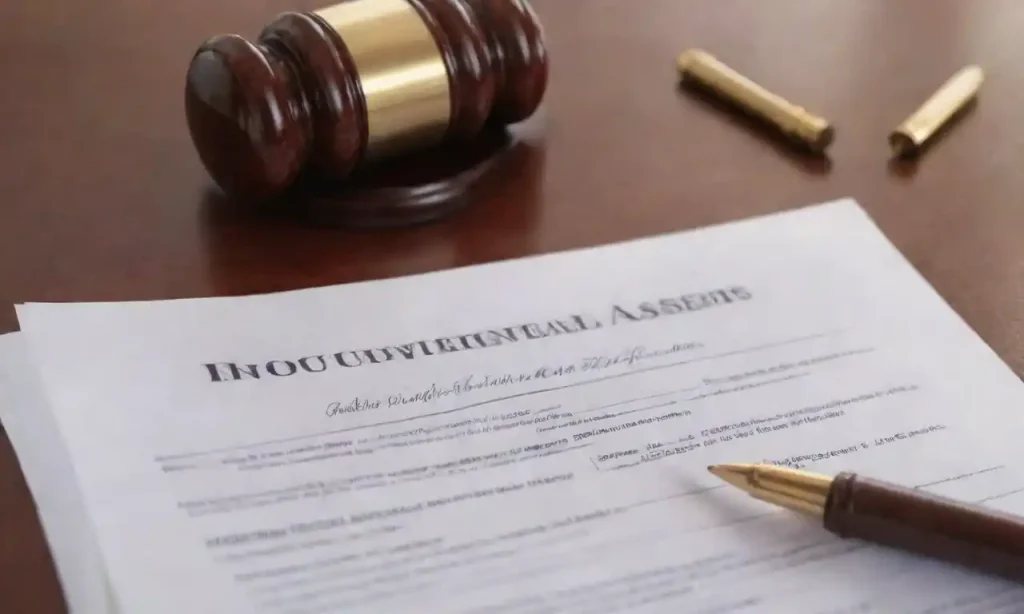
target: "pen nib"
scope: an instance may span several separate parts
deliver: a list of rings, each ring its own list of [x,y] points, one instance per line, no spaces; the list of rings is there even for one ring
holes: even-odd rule
[[[761,464],[720,464],[708,466],[708,471],[724,481],[744,491],[755,498],[820,518],[823,514],[832,484],[833,479],[829,477],[783,467]]]
[[[751,479],[754,472],[754,466],[743,464],[727,464],[725,465],[712,465],[708,466],[708,471],[717,477],[730,484],[747,491],[750,491],[753,485]]]

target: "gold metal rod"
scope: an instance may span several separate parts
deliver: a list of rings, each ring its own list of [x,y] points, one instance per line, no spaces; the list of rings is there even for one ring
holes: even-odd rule
[[[896,156],[906,156],[916,154],[953,116],[964,108],[977,94],[984,80],[984,72],[979,66],[971,65],[960,70],[948,80],[928,99],[889,135],[889,145]]]
[[[737,72],[705,51],[697,49],[690,49],[681,54],[677,60],[677,69],[684,80],[691,80],[772,125],[783,133],[800,142],[816,153],[822,153],[834,140],[834,129],[828,121],[782,98]]]

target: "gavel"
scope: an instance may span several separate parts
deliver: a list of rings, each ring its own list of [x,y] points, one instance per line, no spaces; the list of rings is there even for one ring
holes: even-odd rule
[[[217,35],[204,42],[194,54],[187,72],[185,98],[186,119],[194,145],[207,172],[226,194],[262,202],[280,196],[304,173],[341,181],[363,166],[431,146],[473,140],[489,125],[508,126],[531,117],[542,101],[548,80],[548,61],[542,28],[532,8],[523,0],[348,0],[316,11],[282,13],[265,26],[254,43],[236,34]]]

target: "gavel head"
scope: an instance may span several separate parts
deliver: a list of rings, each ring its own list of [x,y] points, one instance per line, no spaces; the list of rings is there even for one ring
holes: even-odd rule
[[[281,194],[304,172],[341,180],[363,164],[431,145],[475,138],[487,123],[512,124],[528,118],[538,107],[546,90],[548,67],[542,28],[526,0],[347,0],[317,11],[283,13],[266,26],[253,43],[237,35],[215,35],[197,50],[188,69],[185,94],[186,116],[193,142],[207,171],[225,192],[245,199],[266,200]]]

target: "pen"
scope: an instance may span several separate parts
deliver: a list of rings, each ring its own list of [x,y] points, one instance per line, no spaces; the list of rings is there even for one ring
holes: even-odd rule
[[[1024,518],[887,482],[866,477],[847,471],[833,477],[765,464],[719,464],[707,467],[711,473],[754,497],[822,520],[824,529],[843,538],[853,538],[922,555],[1024,583]]]

